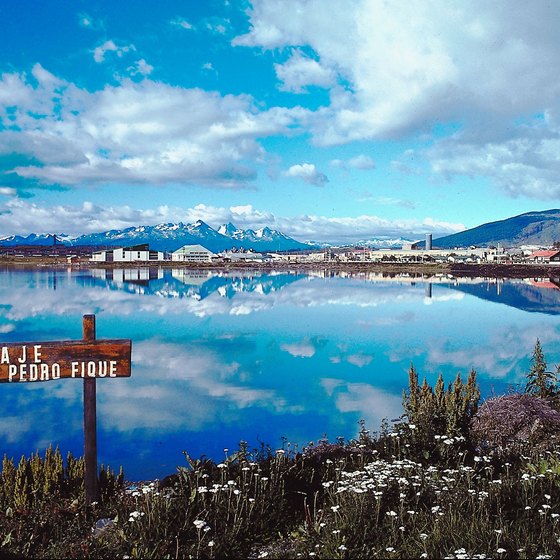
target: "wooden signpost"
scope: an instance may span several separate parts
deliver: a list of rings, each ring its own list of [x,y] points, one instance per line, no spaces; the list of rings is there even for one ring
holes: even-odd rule
[[[31,382],[39,382],[71,378],[84,380],[84,443],[86,500],[89,504],[97,499],[97,449],[96,426],[96,378],[131,377],[131,339],[116,339],[96,340],[95,315],[83,315],[83,341],[54,341],[44,342],[0,343],[0,382],[12,383]]]

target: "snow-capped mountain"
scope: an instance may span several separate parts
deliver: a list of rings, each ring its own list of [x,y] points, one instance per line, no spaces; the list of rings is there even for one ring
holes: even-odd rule
[[[27,236],[15,235],[0,237],[0,246],[34,245],[39,246],[51,245],[55,244],[54,239],[56,235],[56,244],[61,244],[72,245],[76,237],[67,235],[63,233],[57,234],[37,234],[33,233]]]
[[[256,230],[243,230],[236,227],[232,223],[222,225],[217,231],[202,220],[198,220],[192,224],[176,223],[165,223],[153,226],[145,226],[131,227],[120,230],[111,230],[99,233],[82,235],[73,238],[63,234],[57,235],[57,243],[78,246],[88,245],[95,246],[124,246],[149,243],[151,249],[163,251],[173,251],[187,244],[200,244],[212,251],[216,252],[234,248],[243,249],[252,249],[258,251],[280,251],[304,249],[310,248],[310,245],[295,240],[278,231],[266,227]],[[14,236],[0,238],[0,246],[29,245],[53,245],[53,234],[32,234],[26,237]]]

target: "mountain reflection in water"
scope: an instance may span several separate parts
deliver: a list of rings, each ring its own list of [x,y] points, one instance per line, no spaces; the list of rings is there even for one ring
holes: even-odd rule
[[[440,372],[448,380],[475,367],[484,396],[502,392],[523,383],[536,338],[540,339],[549,364],[560,363],[560,296],[559,279],[460,279],[442,275],[436,276],[287,271],[218,271],[145,267],[130,269],[67,269],[0,270],[0,339],[4,342],[80,339],[82,314],[96,313],[98,338],[130,338],[133,342],[132,378],[98,381],[99,462],[122,465],[130,479],[164,476],[183,463],[182,449],[194,457],[204,454],[216,459],[223,459],[223,448],[234,449],[241,439],[256,447],[261,441],[279,447],[283,437],[300,446],[324,436],[355,438],[362,418],[370,430],[377,431],[383,418],[394,419],[402,413],[401,396],[410,363],[432,383]],[[74,379],[39,384],[3,385],[0,406],[0,451],[15,457],[45,448],[51,441],[65,452],[82,453],[82,384]]]
[[[409,283],[414,285],[420,281],[425,287],[425,296],[431,298],[433,284],[445,286],[486,300],[501,303],[527,311],[554,314],[560,313],[560,278],[529,278],[518,280],[495,278],[461,278],[444,275],[416,276],[407,274],[331,272],[327,271],[302,273],[290,272],[261,273],[241,272],[230,273],[205,270],[175,269],[168,270],[147,267],[132,269],[91,269],[91,276],[102,285],[135,293],[165,297],[191,297],[197,299],[204,299],[214,292],[218,292],[220,296],[231,298],[238,292],[255,292],[266,294],[279,290],[287,285],[307,277],[337,277],[362,279],[371,282],[390,282]]]

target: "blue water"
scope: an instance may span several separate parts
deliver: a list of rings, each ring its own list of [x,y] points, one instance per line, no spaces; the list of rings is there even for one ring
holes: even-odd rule
[[[356,437],[361,418],[369,429],[376,432],[383,418],[394,419],[401,415],[401,397],[411,361],[432,383],[441,371],[447,381],[475,367],[484,396],[502,393],[523,383],[535,342],[539,337],[550,367],[560,362],[560,291],[553,284],[526,280],[501,280],[403,277],[385,278],[378,274],[336,275],[290,272],[268,274],[257,272],[227,273],[137,269],[124,271],[44,269],[28,271],[0,270],[0,342],[81,339],[83,314],[96,313],[98,338],[130,338],[133,342],[131,378],[97,380],[98,462],[123,467],[128,478],[134,480],[166,476],[185,463],[182,450],[195,457],[224,458],[224,449],[234,450],[242,439],[252,447],[264,442],[279,448],[283,439],[300,446],[321,438]],[[82,381],[66,379],[42,384],[0,384],[0,452],[15,457],[43,450],[51,443],[75,454],[82,454]]]

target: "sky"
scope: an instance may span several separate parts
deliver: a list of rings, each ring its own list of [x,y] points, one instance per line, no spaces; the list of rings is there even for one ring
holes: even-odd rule
[[[426,232],[436,237],[530,211],[560,208],[560,2],[505,0],[144,0],[0,0],[0,235],[39,233],[83,234],[133,226],[203,220],[213,227],[230,222],[243,229],[269,226],[302,241],[349,242],[374,238],[422,238]]]

